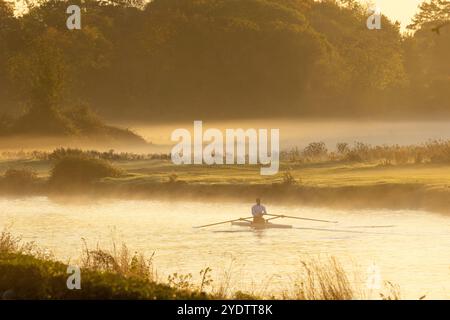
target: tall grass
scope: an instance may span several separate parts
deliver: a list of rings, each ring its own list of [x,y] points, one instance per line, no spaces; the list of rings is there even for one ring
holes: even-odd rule
[[[152,281],[156,281],[157,278],[153,263],[154,252],[148,259],[143,254],[135,252],[131,252],[129,248],[123,243],[119,247],[113,242],[113,250],[108,250],[97,247],[98,248],[92,250],[88,248],[86,241],[83,238],[84,247],[81,258],[81,264],[83,268],[105,272],[112,272],[117,273],[126,277],[137,277]]]
[[[23,242],[21,237],[12,235],[10,231],[5,227],[0,234],[0,254],[14,253],[25,254],[33,254],[42,256],[33,242]]]
[[[301,267],[300,278],[295,282],[294,298],[301,300],[350,300],[360,298],[358,291],[353,286],[349,280],[347,274],[340,263],[333,256],[326,261],[320,261],[317,259],[312,259],[301,261]]]

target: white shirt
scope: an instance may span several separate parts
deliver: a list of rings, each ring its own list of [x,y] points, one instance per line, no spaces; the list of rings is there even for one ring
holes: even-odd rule
[[[254,217],[257,216],[261,216],[265,214],[266,214],[266,208],[262,205],[255,204],[252,208],[252,214]]]

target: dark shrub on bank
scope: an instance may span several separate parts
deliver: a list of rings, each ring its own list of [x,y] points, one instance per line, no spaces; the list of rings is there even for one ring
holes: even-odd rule
[[[49,182],[51,186],[59,188],[65,186],[85,186],[105,177],[117,177],[121,175],[121,171],[113,166],[107,161],[100,159],[89,158],[81,156],[68,156],[57,161],[51,172]]]

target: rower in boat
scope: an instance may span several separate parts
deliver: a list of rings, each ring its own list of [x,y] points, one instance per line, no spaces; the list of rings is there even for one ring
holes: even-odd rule
[[[220,222],[203,225],[195,227],[193,228],[202,228],[220,225],[227,223],[231,223],[232,225],[244,227],[249,227],[255,229],[267,229],[265,228],[284,229],[293,228],[293,225],[277,224],[273,223],[268,220],[272,220],[280,218],[286,218],[304,220],[321,222],[332,223],[339,223],[336,221],[322,220],[318,219],[299,217],[283,215],[272,214],[268,214],[265,207],[261,203],[260,198],[256,199],[256,204],[252,206],[252,217],[239,218]],[[265,215],[271,216],[266,220],[263,216]]]
[[[259,198],[257,198],[256,201],[256,203],[252,208],[253,224],[264,224],[267,222],[266,221],[263,216],[266,214],[267,214],[265,206],[261,205],[261,202]]]

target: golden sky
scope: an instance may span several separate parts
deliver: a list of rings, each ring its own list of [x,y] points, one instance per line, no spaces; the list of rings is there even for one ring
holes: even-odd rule
[[[369,2],[375,3],[381,10],[381,12],[392,20],[401,22],[403,30],[409,23],[411,19],[417,11],[417,6],[425,0],[373,0]],[[360,0],[360,2],[364,3],[368,2],[365,0]]]

